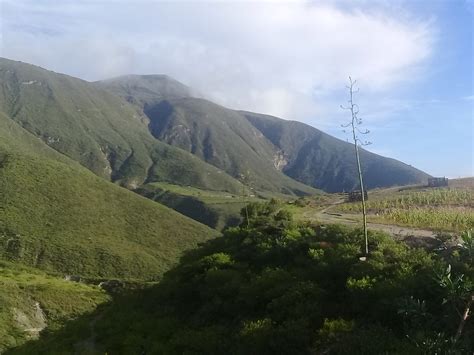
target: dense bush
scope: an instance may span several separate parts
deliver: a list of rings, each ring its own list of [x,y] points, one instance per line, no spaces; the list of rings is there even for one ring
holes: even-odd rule
[[[320,354],[419,354],[468,353],[473,350],[474,327],[471,320],[467,321],[459,339],[454,339],[460,320],[457,312],[463,309],[472,290],[472,241],[466,236],[463,246],[443,259],[438,255],[419,249],[413,249],[380,233],[369,233],[370,254],[366,261],[361,261],[362,233],[339,226],[320,227],[294,223],[289,215],[281,210],[276,200],[264,205],[250,205],[248,209],[249,219],[240,227],[227,230],[224,236],[213,240],[186,254],[179,265],[167,274],[159,285],[137,294],[125,295],[114,303],[96,323],[97,343],[103,346],[102,351],[115,354],[145,353],[150,354]]]

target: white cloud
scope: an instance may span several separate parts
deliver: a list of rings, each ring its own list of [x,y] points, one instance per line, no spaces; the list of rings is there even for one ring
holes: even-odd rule
[[[130,3],[115,1],[90,2],[50,1],[42,2],[4,1],[2,55],[38,64],[54,70],[92,80],[130,73],[164,73],[184,82],[222,104],[235,108],[257,111],[307,121],[328,113],[328,98],[345,85],[349,73],[358,78],[370,95],[377,95],[403,82],[416,78],[422,64],[431,54],[435,36],[432,21],[419,20],[382,5],[374,8],[361,1],[355,6],[342,8],[337,2],[309,2],[297,0],[286,2],[265,1],[255,2],[205,1],[171,2],[143,1]]]

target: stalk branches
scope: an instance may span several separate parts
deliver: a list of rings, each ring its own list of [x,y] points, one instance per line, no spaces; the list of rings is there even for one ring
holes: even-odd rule
[[[363,181],[363,177],[361,167],[359,149],[359,145],[368,145],[371,143],[366,141],[362,142],[359,138],[359,134],[364,136],[370,132],[367,129],[363,131],[358,128],[362,123],[362,119],[358,118],[359,106],[354,103],[354,94],[360,90],[355,88],[356,81],[349,77],[349,81],[350,85],[345,87],[349,90],[349,95],[348,106],[341,105],[341,108],[351,112],[351,121],[346,124],[340,125],[344,128],[351,128],[354,145],[360,187],[363,216],[363,226],[365,246],[365,255],[367,258],[369,251],[368,246],[367,223],[367,219],[365,199],[365,193]]]

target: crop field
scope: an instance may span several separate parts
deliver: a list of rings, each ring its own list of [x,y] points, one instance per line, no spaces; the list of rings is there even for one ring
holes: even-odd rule
[[[412,186],[400,188],[377,189],[369,191],[369,198],[366,202],[369,223],[392,225],[422,229],[437,232],[460,232],[474,228],[474,178],[451,180],[448,187],[440,188],[430,188],[422,186]],[[327,222],[329,218],[333,222],[358,221],[362,210],[361,202],[346,202],[344,194],[328,194],[323,197],[319,196],[310,199],[294,201],[288,208],[294,213],[296,218],[300,220],[304,219],[322,222]]]
[[[474,189],[460,189],[447,188],[443,189],[426,189],[418,191],[413,191],[405,193],[403,191],[398,194],[384,196],[383,194],[378,196],[375,194],[374,200],[369,200],[366,205],[369,210],[379,212],[391,208],[403,209],[413,207],[422,207],[457,206],[474,207]],[[360,203],[347,203],[339,205],[337,209],[342,212],[360,212],[362,208]]]
[[[429,208],[417,207],[408,207],[407,209],[397,208],[391,208],[383,211],[375,215],[369,215],[369,221],[380,222],[393,222],[400,225],[427,229],[439,231],[447,231],[460,232],[474,228],[474,214],[472,210],[465,209],[439,208],[427,207]]]

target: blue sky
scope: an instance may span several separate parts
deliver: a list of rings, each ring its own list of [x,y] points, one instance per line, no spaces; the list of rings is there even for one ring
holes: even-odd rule
[[[307,1],[303,0],[275,1],[141,1],[103,0],[97,1],[1,0],[0,56],[27,62],[88,80],[97,80],[130,73],[165,73],[191,86],[204,96],[231,108],[251,110],[305,122],[345,140],[340,127],[349,117],[338,107],[346,101],[345,87],[349,75],[358,80],[360,91],[357,98],[366,127],[371,129],[369,150],[401,160],[434,175],[454,177],[474,175],[473,70],[473,25],[474,4],[472,0],[421,1],[356,0]]]
[[[430,56],[423,64],[425,68],[419,79],[409,85],[397,88],[389,95],[405,104],[405,108],[388,115],[390,122],[379,125],[375,122],[372,128],[373,150],[395,157],[435,175],[460,176],[474,176],[473,154],[474,150],[473,81],[473,2],[459,1],[420,1],[411,3],[406,9],[414,14],[426,18],[432,18],[434,22],[436,40]],[[370,110],[370,103],[366,103],[366,107]]]

